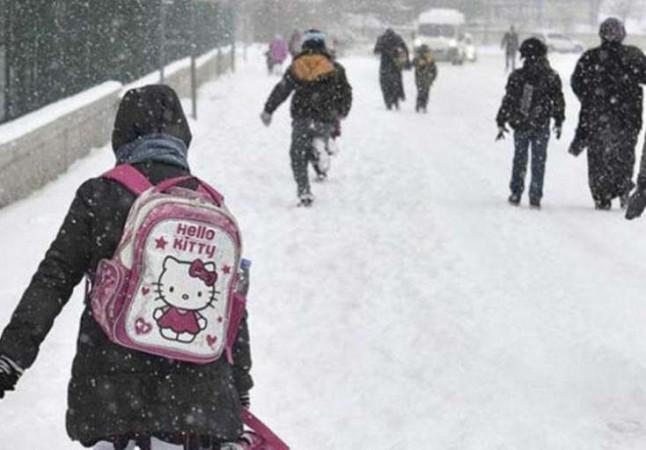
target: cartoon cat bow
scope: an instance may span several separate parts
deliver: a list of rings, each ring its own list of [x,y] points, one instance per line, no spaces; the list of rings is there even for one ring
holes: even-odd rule
[[[212,287],[216,282],[218,278],[216,271],[209,271],[202,260],[198,259],[190,265],[189,272],[189,276],[193,278],[198,278],[202,280],[207,286]]]

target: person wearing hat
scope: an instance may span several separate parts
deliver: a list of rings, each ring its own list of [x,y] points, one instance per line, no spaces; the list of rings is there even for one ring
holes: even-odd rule
[[[309,179],[308,170],[309,162],[313,164],[319,180],[325,180],[329,167],[330,139],[338,120],[348,116],[352,103],[352,89],[347,79],[343,66],[334,60],[326,49],[325,34],[317,30],[309,30],[304,35],[301,53],[297,55],[279,83],[275,86],[265,104],[261,119],[266,126],[270,125],[273,113],[293,93],[291,105],[292,129],[292,140],[290,152],[292,170],[297,186],[297,194],[300,206],[310,207],[314,200]]]
[[[531,181],[529,191],[529,203],[532,208],[540,208],[543,195],[543,187],[548,144],[550,136],[550,121],[554,119],[554,130],[556,137],[560,138],[562,126],[565,119],[565,104],[560,76],[550,67],[547,57],[547,46],[538,38],[529,38],[520,45],[520,54],[524,62],[523,67],[512,72],[509,76],[504,97],[496,119],[499,130],[498,139],[502,139],[508,131],[507,123],[513,128],[515,149],[510,187],[511,193],[508,200],[511,205],[519,205],[524,191],[529,152],[531,147]]]
[[[438,72],[436,63],[434,59],[430,48],[425,43],[416,49],[416,54],[413,60],[413,65],[415,73],[415,79],[417,90],[417,94],[416,111],[427,113],[427,108],[430,88],[437,76]]]
[[[596,209],[607,210],[611,208],[613,199],[619,198],[621,207],[625,207],[630,192],[634,186],[633,179],[635,160],[635,149],[642,125],[643,91],[641,85],[646,83],[646,56],[639,48],[622,44],[627,35],[623,23],[615,18],[609,18],[602,23],[599,31],[601,45],[585,52],[580,58],[571,79],[572,88],[581,103],[578,127],[569,151],[575,156],[587,149],[589,186]]]
[[[238,440],[242,433],[241,407],[249,405],[248,393],[253,384],[249,373],[251,364],[247,321],[243,319],[234,350],[234,364],[230,365],[225,357],[209,364],[197,364],[164,358],[124,347],[111,341],[94,317],[86,293],[68,391],[67,430],[69,437],[84,447],[106,450],[143,449],[203,449],[216,450]],[[14,389],[24,371],[33,365],[43,342],[57,317],[72,295],[74,288],[86,276],[92,280],[100,260],[112,258],[121,239],[125,223],[136,196],[121,184],[104,176],[87,179],[78,189],[60,229],[31,280],[0,339],[0,398]],[[173,89],[165,85],[149,85],[128,91],[120,102],[112,134],[112,144],[117,164],[130,164],[152,184],[191,174],[187,158],[192,136],[178,96]]]

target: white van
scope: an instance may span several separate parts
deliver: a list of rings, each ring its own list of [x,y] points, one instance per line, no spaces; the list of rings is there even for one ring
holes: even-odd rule
[[[465,38],[465,17],[461,12],[455,9],[431,9],[419,15],[416,28],[416,33],[415,46],[418,47],[424,44],[429,46],[436,60],[450,61],[454,64],[461,64],[465,61],[467,52]]]

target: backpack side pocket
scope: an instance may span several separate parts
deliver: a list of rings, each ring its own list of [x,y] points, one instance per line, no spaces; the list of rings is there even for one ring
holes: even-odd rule
[[[114,325],[119,314],[123,308],[124,295],[128,278],[126,269],[115,260],[100,260],[97,270],[94,285],[90,294],[90,302],[94,318],[113,342],[115,338]]]

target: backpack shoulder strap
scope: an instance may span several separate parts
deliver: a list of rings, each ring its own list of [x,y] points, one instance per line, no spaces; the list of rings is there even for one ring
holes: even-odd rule
[[[131,165],[127,164],[122,164],[115,167],[102,175],[102,178],[113,180],[118,182],[135,194],[140,195],[149,188],[153,186],[153,185],[141,172]]]

